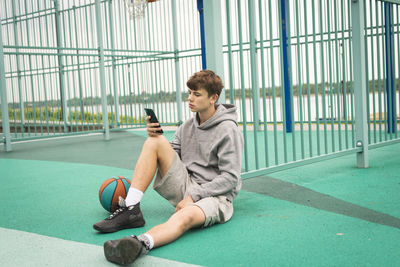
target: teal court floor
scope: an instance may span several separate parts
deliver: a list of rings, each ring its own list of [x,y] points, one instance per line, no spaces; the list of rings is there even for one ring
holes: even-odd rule
[[[370,169],[359,169],[355,168],[355,154],[274,173],[244,181],[242,190],[234,202],[235,214],[228,223],[201,230],[192,230],[170,245],[155,249],[135,262],[132,266],[400,266],[400,143],[369,151]],[[146,224],[143,228],[126,230],[110,234],[97,234],[91,224],[108,216],[98,201],[98,189],[105,179],[118,175],[130,178],[145,138],[142,131],[111,132],[111,140],[105,142],[102,135],[94,135],[15,143],[12,152],[4,152],[4,148],[0,147],[0,173],[1,177],[0,196],[0,266],[114,266],[103,257],[102,245],[106,240],[119,238],[131,234],[139,234],[166,220],[174,210],[170,204],[150,188],[145,193],[142,203]]]

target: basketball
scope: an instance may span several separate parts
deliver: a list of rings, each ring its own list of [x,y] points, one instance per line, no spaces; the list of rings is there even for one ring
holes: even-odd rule
[[[131,183],[129,180],[121,176],[115,176],[108,179],[103,182],[100,188],[99,193],[99,200],[101,204],[104,209],[110,212],[114,212],[118,207],[119,196],[125,199]]]

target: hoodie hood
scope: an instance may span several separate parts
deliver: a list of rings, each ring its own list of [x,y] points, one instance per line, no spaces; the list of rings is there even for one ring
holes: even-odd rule
[[[205,122],[201,125],[199,125],[199,119],[197,114],[196,113],[196,118],[194,121],[195,126],[199,128],[200,129],[205,130],[218,124],[224,121],[229,121],[227,120],[233,121],[236,125],[237,123],[237,109],[234,105],[230,104],[216,104],[216,112]]]

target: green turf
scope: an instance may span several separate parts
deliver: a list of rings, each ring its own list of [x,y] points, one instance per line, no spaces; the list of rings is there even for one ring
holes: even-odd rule
[[[105,141],[103,135],[89,135],[81,137],[72,137],[52,139],[43,140],[21,143],[16,143],[12,145],[13,150],[7,153],[0,151],[0,158],[30,159],[35,160],[57,161],[66,162],[84,163],[133,169],[134,167],[145,138],[139,135],[128,132],[111,132],[111,140]]]
[[[120,132],[112,132],[110,140],[105,141],[103,135],[89,135],[81,137],[71,137],[55,139],[51,139],[28,142],[20,143],[16,143],[12,145],[13,151],[6,153],[0,149],[0,158],[29,159],[35,160],[56,161],[80,163],[85,163],[124,168],[133,170],[144,142],[148,134],[144,131],[122,131]],[[165,131],[165,136],[171,140],[175,132],[169,131]]]
[[[242,191],[235,202],[235,214],[230,222],[207,229],[191,231],[175,243],[153,250],[150,255],[183,262],[208,266],[391,266],[400,266],[400,260],[398,256],[400,235],[399,228],[371,222],[362,217],[345,215],[322,207],[307,205],[285,196],[299,191],[292,189],[297,186],[314,191],[317,197],[313,200],[318,203],[318,195],[323,199],[325,194],[333,196],[332,205],[341,204],[337,200],[367,208],[369,212],[374,210],[394,216],[398,216],[399,196],[395,194],[400,184],[399,173],[385,172],[386,165],[375,163],[391,154],[395,163],[398,158],[384,149],[378,151],[377,156],[371,156],[373,168],[366,170],[355,169],[349,159],[335,160],[303,167],[274,174],[285,182],[280,184],[281,194],[275,194],[264,192],[257,193]],[[0,218],[0,227],[15,229],[70,240],[100,245],[106,240],[120,237],[130,234],[138,234],[166,220],[174,210],[169,204],[150,188],[144,196],[142,203],[143,212],[147,222],[144,228],[104,235],[96,233],[92,228],[92,224],[108,215],[100,206],[98,199],[98,189],[102,181],[114,175],[131,176],[132,171],[124,168],[86,164],[32,160],[0,159],[2,182],[0,189],[3,214]],[[245,187],[251,187],[246,180]],[[376,175],[383,172],[382,176]]]

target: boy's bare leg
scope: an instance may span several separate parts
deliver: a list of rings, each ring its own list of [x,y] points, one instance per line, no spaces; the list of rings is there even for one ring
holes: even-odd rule
[[[167,222],[154,227],[145,234],[146,235],[151,236],[154,241],[154,247],[165,245],[175,240],[190,228],[192,228],[203,225],[206,217],[203,212],[198,206],[188,205],[173,214]],[[149,248],[147,242],[139,238],[143,235],[136,237],[137,236],[127,237],[116,240],[110,240],[104,243],[104,254],[108,261],[124,265],[129,264],[136,260],[141,255],[147,253]]]
[[[170,217],[168,221],[162,224],[156,226],[151,229],[146,233],[152,236],[154,240],[154,247],[158,247],[172,242],[179,238],[183,234],[189,229],[201,226],[204,224],[206,218],[204,213],[199,206],[192,205],[188,205],[175,213]]]
[[[131,187],[135,188],[143,192],[147,189],[153,178],[158,167],[163,177],[166,174],[170,167],[175,156],[175,152],[171,146],[169,142],[164,136],[160,135],[156,135],[148,138],[145,142],[135,168],[132,180]]]

